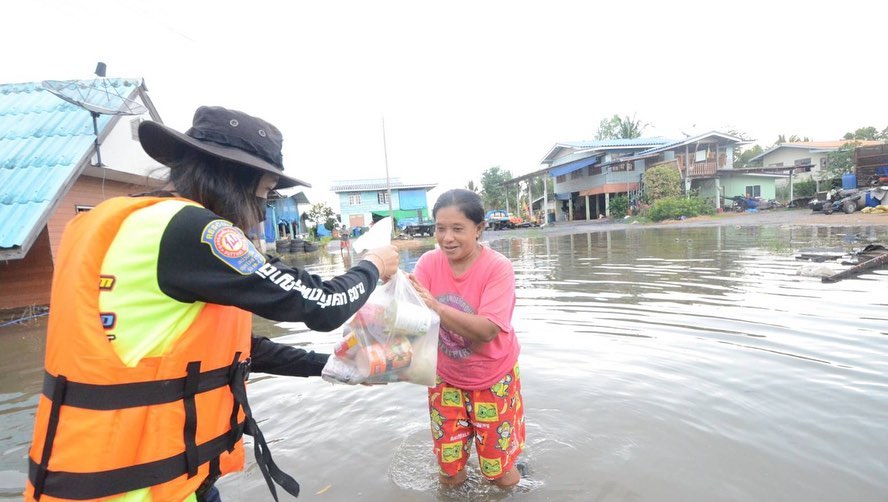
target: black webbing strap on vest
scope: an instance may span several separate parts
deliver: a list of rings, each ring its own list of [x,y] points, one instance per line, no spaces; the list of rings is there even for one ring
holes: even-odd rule
[[[36,470],[31,477],[32,468],[29,468],[29,475],[34,486],[34,496],[35,500],[39,500],[43,492],[48,474],[47,466],[51,455],[52,447],[58,427],[61,406],[65,400],[65,395],[67,384],[67,379],[60,375],[51,395],[52,403],[47,429],[47,433],[44,442],[40,464],[36,466]]]
[[[279,469],[273,460],[265,439],[252,415],[251,409],[247,400],[245,384],[245,378],[231,378],[231,390],[235,399],[243,408],[246,417],[244,429],[244,433],[253,437],[255,458],[275,501],[279,501],[274,483],[279,485],[292,496],[297,497],[301,488],[296,480]],[[248,371],[249,367],[245,366],[243,371]]]
[[[185,395],[183,399],[185,414],[185,421],[183,431],[188,479],[197,475],[199,465],[196,440],[197,422],[197,415],[195,399],[200,378],[200,361],[188,362],[186,370],[185,391]]]
[[[90,500],[127,492],[167,482],[180,476],[187,471],[187,461],[185,451],[172,457],[151,462],[107,471],[88,473],[75,473],[59,471],[48,471],[41,486],[41,494],[69,500]],[[227,449],[228,436],[227,432],[197,447],[198,463],[210,462]],[[35,495],[37,492],[36,477],[41,466],[29,458],[29,478],[35,485]]]
[[[95,410],[113,410],[169,403],[185,399],[187,376],[173,379],[110,385],[87,384],[67,381],[65,392],[65,405],[80,408]],[[223,367],[200,374],[196,392],[201,393],[227,386],[232,375],[232,367]],[[45,372],[42,394],[52,400],[58,380],[64,377],[57,377]]]
[[[245,425],[236,421],[239,403],[236,398],[233,408],[234,427],[204,444],[196,445],[197,416],[194,398],[197,394],[236,384],[244,388],[243,378],[248,374],[249,360],[238,362],[239,353],[231,365],[200,374],[200,362],[189,362],[185,377],[154,381],[107,385],[88,384],[69,381],[63,374],[56,377],[47,372],[44,377],[43,394],[52,402],[40,464],[29,457],[29,479],[34,486],[34,498],[38,500],[44,494],[59,498],[83,500],[105,497],[167,482],[187,473],[190,477],[196,475],[199,465],[215,460],[215,476],[219,475],[218,458],[223,452],[232,450]],[[66,406],[94,410],[113,410],[175,402],[180,400],[184,402],[185,414],[184,438],[185,450],[180,454],[152,462],[106,471],[87,473],[75,473],[47,470],[58,426],[61,406]],[[231,382],[231,378],[240,378],[240,382]]]

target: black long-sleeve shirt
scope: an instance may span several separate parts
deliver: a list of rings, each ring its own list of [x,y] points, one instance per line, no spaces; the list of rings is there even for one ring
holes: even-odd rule
[[[363,260],[343,274],[328,280],[277,261],[267,261],[240,231],[236,234],[230,230],[218,231],[232,226],[208,210],[200,207],[188,206],[179,211],[170,221],[161,238],[158,262],[158,285],[163,293],[176,300],[189,303],[199,301],[237,307],[271,320],[304,322],[309,328],[318,331],[331,331],[344,323],[363,305],[376,286],[379,277],[377,268],[370,262]],[[266,338],[253,337],[252,345],[253,371],[294,376],[318,376],[328,356],[276,343]]]

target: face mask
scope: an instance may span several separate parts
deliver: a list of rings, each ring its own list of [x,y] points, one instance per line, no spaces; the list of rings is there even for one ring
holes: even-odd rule
[[[266,213],[267,199],[257,197],[257,204],[254,215],[257,223],[263,222],[266,218]]]

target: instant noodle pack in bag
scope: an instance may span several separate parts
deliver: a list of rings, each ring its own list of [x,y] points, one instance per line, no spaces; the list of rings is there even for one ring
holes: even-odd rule
[[[409,382],[431,387],[435,385],[438,337],[440,322],[438,315],[426,306],[411,284],[405,272],[399,270],[392,278],[373,292],[366,303],[343,327],[343,338],[337,343],[331,356],[322,371],[322,378],[330,382],[351,384],[370,383]]]

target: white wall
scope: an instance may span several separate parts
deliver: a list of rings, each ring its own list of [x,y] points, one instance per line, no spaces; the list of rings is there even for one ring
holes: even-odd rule
[[[794,177],[795,181],[811,179],[813,175],[820,171],[820,159],[828,157],[826,153],[821,153],[811,154],[809,149],[797,148],[789,148],[783,147],[763,157],[763,166],[767,166],[777,164],[782,162],[783,166],[790,167],[794,165],[796,160],[810,158],[811,162],[814,166],[810,172],[804,173],[795,172]]]
[[[151,116],[147,112],[139,116],[120,116],[118,122],[101,144],[100,151],[103,163],[107,169],[117,171],[126,175],[132,175],[143,178],[149,175],[156,178],[166,174],[166,168],[158,170],[162,166],[145,153],[138,140],[134,139],[132,121],[140,119],[149,121]],[[95,163],[95,156],[92,162]]]

